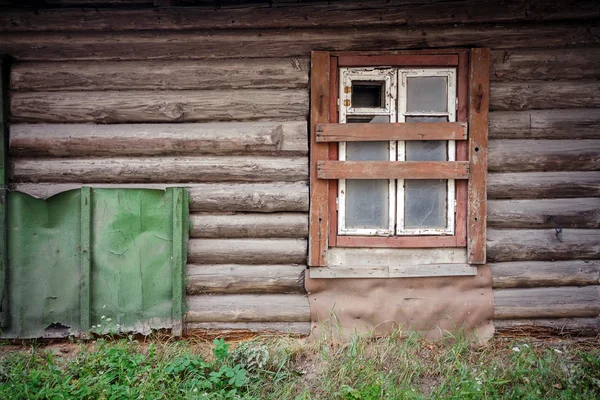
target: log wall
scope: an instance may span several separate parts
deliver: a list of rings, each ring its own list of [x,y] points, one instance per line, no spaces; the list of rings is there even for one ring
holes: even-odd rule
[[[308,333],[309,313],[303,287],[308,227],[308,137],[307,133],[309,57],[311,50],[385,50],[484,46],[492,49],[488,194],[488,261],[492,266],[497,328],[501,332],[533,330],[574,334],[600,331],[598,286],[600,266],[600,38],[598,2],[589,0],[559,7],[555,1],[508,1],[501,7],[482,7],[469,0],[446,2],[433,0],[407,4],[385,1],[349,5],[339,2],[299,6],[276,2],[269,7],[220,8],[186,7],[147,9],[72,9],[0,11],[0,51],[12,56],[10,150],[12,187],[43,197],[84,184],[107,187],[162,187],[182,184],[191,188],[191,233],[188,274],[188,329],[279,330]]]

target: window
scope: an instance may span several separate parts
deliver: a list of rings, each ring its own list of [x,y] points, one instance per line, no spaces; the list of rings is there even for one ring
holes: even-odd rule
[[[399,54],[370,54],[314,52],[311,76],[311,203],[309,262],[311,266],[325,266],[327,250],[334,247],[382,248],[418,248],[467,247],[469,263],[476,264],[485,263],[485,186],[487,162],[487,118],[489,78],[489,51],[485,49],[403,52]]]

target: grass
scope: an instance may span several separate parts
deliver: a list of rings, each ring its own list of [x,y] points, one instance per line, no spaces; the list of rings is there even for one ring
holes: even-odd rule
[[[465,340],[453,338],[445,342],[429,343],[414,335],[404,337],[396,333],[388,337],[356,336],[345,342],[324,339],[310,341],[284,337],[260,337],[244,342],[228,344],[223,341],[177,340],[154,337],[140,342],[132,338],[42,346],[3,346],[0,356],[0,398],[5,399],[366,399],[422,399],[429,398],[472,399],[595,399],[600,398],[600,348],[597,341],[583,342],[562,341],[546,342],[496,338],[484,347],[474,348]]]

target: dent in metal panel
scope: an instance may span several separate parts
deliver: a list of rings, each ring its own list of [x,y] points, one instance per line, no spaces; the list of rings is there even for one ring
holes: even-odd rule
[[[8,253],[9,257],[8,272],[9,326],[2,331],[3,337],[34,338],[57,334],[61,335],[78,333],[79,328],[80,308],[79,304],[80,264],[79,242],[80,238],[80,190],[58,194],[47,200],[37,199],[23,193],[11,192],[8,197]]]

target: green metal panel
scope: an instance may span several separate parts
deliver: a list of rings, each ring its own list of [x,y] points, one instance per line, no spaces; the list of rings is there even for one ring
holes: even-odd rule
[[[172,249],[173,237],[172,222],[173,198],[172,191],[117,189],[94,189],[92,199],[93,210],[92,235],[91,319],[93,325],[106,327],[107,323],[103,321],[102,316],[112,319],[107,328],[115,330],[117,324],[125,329],[146,332],[153,328],[171,328],[172,296]]]
[[[33,338],[51,335],[54,328],[68,327],[68,331],[74,334],[79,332],[80,320],[79,292],[80,280],[80,253],[79,249],[81,208],[80,191],[76,190],[59,194],[45,201],[21,193],[11,192],[8,197],[8,236],[9,272],[8,276],[9,326],[3,330],[3,337]]]
[[[186,189],[174,188],[166,191],[146,189],[92,189],[85,187],[80,190],[69,191],[44,200],[13,192],[9,194],[9,327],[3,330],[3,337],[29,338],[72,334],[84,336],[90,330],[99,333],[132,331],[146,333],[153,329],[172,328],[175,334],[181,334],[184,296],[183,271],[185,260],[183,247],[187,244],[188,196]]]

